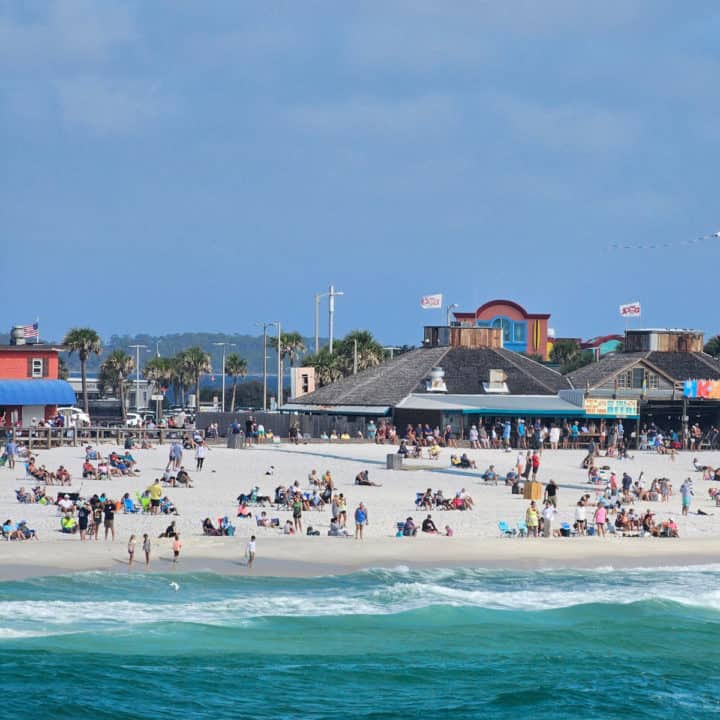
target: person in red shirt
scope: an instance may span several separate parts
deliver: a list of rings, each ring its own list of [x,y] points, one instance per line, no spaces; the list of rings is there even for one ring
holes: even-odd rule
[[[532,481],[536,481],[539,468],[540,464],[540,459],[539,455],[536,450],[533,454],[531,459],[532,467]]]

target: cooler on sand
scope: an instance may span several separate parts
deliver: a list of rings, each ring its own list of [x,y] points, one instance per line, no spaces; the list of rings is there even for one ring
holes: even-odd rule
[[[525,483],[523,493],[524,499],[530,500],[541,501],[543,496],[543,487],[542,483],[530,481]]]

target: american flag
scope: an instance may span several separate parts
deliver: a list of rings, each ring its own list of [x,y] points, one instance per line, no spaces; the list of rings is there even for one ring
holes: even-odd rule
[[[25,325],[22,326],[23,334],[24,339],[39,339],[39,325],[37,321],[33,324]]]

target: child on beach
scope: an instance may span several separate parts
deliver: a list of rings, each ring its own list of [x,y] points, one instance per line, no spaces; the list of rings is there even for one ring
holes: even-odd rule
[[[182,546],[182,544],[180,541],[180,535],[176,533],[175,538],[173,545],[173,564],[176,564],[178,560]]]
[[[151,548],[151,540],[146,532],[143,536],[143,543],[142,548],[145,555],[145,559],[146,567],[148,567],[150,562]]]
[[[129,555],[128,566],[129,568],[133,565],[134,555],[136,544],[136,539],[134,534],[132,534],[129,539],[128,544],[128,557]]]
[[[247,567],[250,568],[252,567],[255,558],[256,548],[256,536],[252,535],[249,542],[247,544],[246,549]]]

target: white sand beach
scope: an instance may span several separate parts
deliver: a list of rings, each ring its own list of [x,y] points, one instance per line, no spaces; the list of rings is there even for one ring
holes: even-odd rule
[[[385,470],[385,456],[397,448],[368,443],[328,444],[258,446],[240,451],[212,446],[203,471],[196,473],[193,452],[185,451],[184,463],[194,481],[194,488],[166,488],[166,493],[179,509],[179,517],[116,513],[116,542],[88,540],[60,533],[60,513],[55,506],[17,503],[14,489],[33,485],[23,476],[24,466],[0,470],[0,519],[25,520],[37,531],[40,541],[0,542],[0,579],[92,570],[126,570],[128,537],[148,533],[153,540],[153,560],[149,571],[167,571],[172,567],[170,541],[157,537],[174,518],[184,544],[178,569],[287,576],[335,574],[371,567],[416,566],[452,566],[524,568],[677,566],[715,563],[720,542],[720,510],[707,494],[712,484],[692,469],[692,454],[680,453],[674,460],[652,453],[635,453],[632,460],[600,459],[620,475],[626,470],[635,480],[642,470],[648,487],[653,477],[670,477],[675,492],[669,502],[635,503],[636,511],[651,508],[660,521],[672,516],[678,522],[680,539],[641,537],[501,538],[497,522],[504,520],[513,528],[524,516],[528,502],[505,486],[486,484],[479,475],[492,463],[503,474],[513,466],[517,454],[494,450],[468,450],[478,470],[459,470],[449,467],[450,450],[443,449],[438,461],[409,460],[410,470]],[[273,495],[276,485],[288,485],[297,480],[307,489],[307,475],[313,470],[332,473],[337,489],[348,498],[348,528],[353,531],[352,514],[360,500],[368,507],[369,521],[364,541],[327,536],[331,510],[304,512],[303,524],[320,530],[320,536],[283,536],[278,530],[258,527],[254,519],[235,519],[238,495],[258,485],[262,494]],[[49,487],[49,493],[72,491],[86,497],[103,491],[114,499],[143,490],[165,469],[169,445],[133,451],[141,472],[135,476],[102,481],[80,481],[83,448],[63,448],[37,452],[38,462],[53,470],[63,463],[74,478],[71,488]],[[575,504],[584,492],[596,496],[581,465],[584,451],[544,451],[539,477],[545,484],[552,477],[560,487],[556,525],[565,521],[572,523]],[[437,527],[452,526],[454,537],[421,535],[414,538],[395,538],[396,523],[411,515],[418,525],[428,512],[415,509],[415,492],[441,489],[448,498],[464,487],[476,502],[473,511],[432,511]],[[237,528],[235,537],[203,537],[201,520],[228,516]],[[682,517],[678,488],[686,477],[693,477],[695,492],[690,515]],[[244,548],[251,533],[257,535],[257,560],[251,571],[244,566]],[[355,475],[364,468],[381,487],[355,487]],[[720,453],[699,453],[700,464],[720,465]],[[292,513],[267,507],[268,516],[285,522]],[[144,572],[143,562],[136,562],[133,572]],[[104,444],[100,449],[104,455],[116,446]],[[264,474],[274,465],[272,476]],[[707,515],[695,514],[700,507]]]

